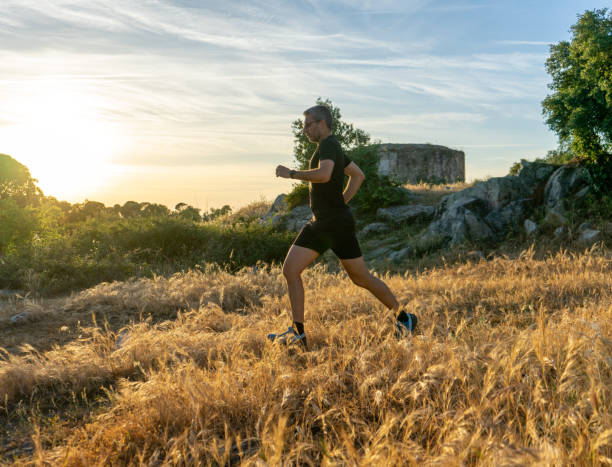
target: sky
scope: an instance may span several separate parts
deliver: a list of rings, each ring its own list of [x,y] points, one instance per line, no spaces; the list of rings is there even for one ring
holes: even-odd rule
[[[97,200],[110,206],[130,200],[162,203],[172,208],[181,201],[206,210],[228,204],[234,209],[290,191],[294,181],[274,177],[277,164],[294,167],[292,123],[321,96],[340,108],[343,118],[382,142],[439,144],[466,152],[466,180],[505,175],[516,160],[540,157],[557,146],[557,136],[545,125],[540,103],[549,92],[545,63],[550,45],[571,38],[569,28],[585,10],[606,7],[606,1],[557,0],[471,1],[403,0],[210,1],[206,0],[2,0],[0,7],[0,153],[8,154],[27,166],[46,195],[73,202]]]

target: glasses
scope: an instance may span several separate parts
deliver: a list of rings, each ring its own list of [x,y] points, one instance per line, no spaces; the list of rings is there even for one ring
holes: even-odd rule
[[[312,120],[308,122],[305,121],[303,125],[303,128],[304,130],[308,128],[314,123],[322,121],[321,119],[317,120]]]

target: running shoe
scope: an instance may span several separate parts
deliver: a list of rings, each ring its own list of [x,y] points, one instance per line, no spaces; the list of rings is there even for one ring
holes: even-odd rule
[[[306,347],[306,333],[298,334],[291,325],[286,331],[280,334],[271,333],[267,335],[267,338],[272,341],[278,343],[282,345],[291,345],[295,343],[299,343]]]
[[[416,315],[410,313],[406,313],[403,309],[397,316],[395,324],[396,326],[396,334],[398,338],[400,338],[405,335],[409,335],[415,332],[417,324],[417,319]]]

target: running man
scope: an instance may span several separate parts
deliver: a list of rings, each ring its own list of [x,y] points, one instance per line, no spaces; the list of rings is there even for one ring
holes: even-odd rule
[[[394,310],[396,317],[396,325],[400,334],[406,331],[413,331],[416,325],[416,316],[399,310],[399,303],[386,284],[369,272],[363,258],[355,232],[355,223],[351,210],[347,204],[353,197],[365,178],[360,168],[344,154],[340,144],[331,132],[332,122],[332,114],[326,106],[318,105],[304,111],[303,130],[309,141],[319,143],[309,162],[310,169],[297,171],[278,164],[275,176],[311,182],[309,186],[310,204],[314,217],[303,227],[287,254],[283,267],[283,274],[286,279],[292,312],[293,325],[285,333],[268,335],[269,339],[288,344],[298,342],[307,347],[306,335],[304,329],[304,291],[301,275],[302,271],[329,248],[336,254],[350,278],[355,284],[368,290],[389,309]],[[348,184],[343,192],[344,173],[349,176]]]

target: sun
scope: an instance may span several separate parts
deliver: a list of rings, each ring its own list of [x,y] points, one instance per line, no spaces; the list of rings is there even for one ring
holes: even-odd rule
[[[60,82],[44,81],[35,85],[28,94],[12,100],[13,115],[11,124],[0,128],[0,152],[6,153],[27,166],[45,194],[61,199],[76,201],[82,200],[104,184],[112,174],[110,160],[120,152],[125,144],[125,140],[118,126],[104,119],[101,110],[108,107],[102,98]]]

